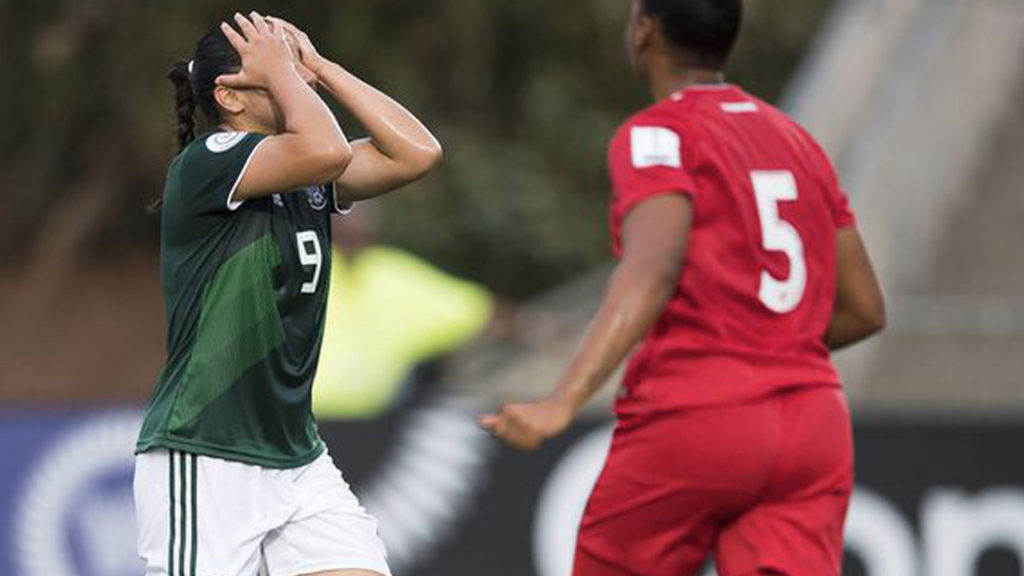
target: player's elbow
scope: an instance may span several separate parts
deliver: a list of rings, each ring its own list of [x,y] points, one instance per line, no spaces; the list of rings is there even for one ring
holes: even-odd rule
[[[874,335],[884,330],[887,324],[888,319],[886,310],[883,302],[879,300],[863,315],[862,319],[865,325],[868,335]]]
[[[443,159],[444,153],[440,142],[432,138],[430,144],[424,148],[421,168],[423,169],[424,174],[435,169],[440,164]]]
[[[405,161],[405,180],[410,181],[419,180],[435,169],[439,165],[443,158],[443,151],[441,145],[436,139],[431,138],[427,144],[416,147],[408,156]]]
[[[630,282],[642,293],[639,298],[647,302],[656,303],[660,307],[664,306],[676,291],[679,271],[677,266],[673,265],[647,262],[637,268]]]
[[[311,180],[319,182],[329,182],[337,180],[347,169],[352,160],[353,153],[350,145],[346,141],[340,140],[312,143],[303,150],[301,155],[304,159],[309,172],[312,176]]]
[[[880,298],[866,303],[859,307],[854,313],[854,315],[860,328],[861,339],[874,335],[882,331],[886,327],[887,321],[887,315],[884,303]]]
[[[672,297],[676,290],[678,281],[678,270],[672,269],[659,270],[652,281],[653,285],[653,294],[659,301],[666,302]]]
[[[338,141],[324,146],[320,152],[321,156],[320,159],[327,176],[323,181],[335,181],[346,171],[352,160],[353,156],[353,152],[351,146],[344,140]]]

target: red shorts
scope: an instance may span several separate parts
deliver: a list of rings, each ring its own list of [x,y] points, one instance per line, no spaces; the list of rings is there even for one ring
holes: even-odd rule
[[[775,575],[784,576],[824,576],[839,575],[843,548],[843,526],[853,482],[853,455],[849,413],[841,389],[822,387],[784,392],[746,404],[694,409],[649,416],[632,416],[618,421],[608,459],[588,503],[579,531],[574,576],[684,576],[698,573],[707,556],[713,552],[719,576]]]

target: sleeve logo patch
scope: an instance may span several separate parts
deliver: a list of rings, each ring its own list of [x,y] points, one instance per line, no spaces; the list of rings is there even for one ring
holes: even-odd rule
[[[681,168],[680,141],[679,135],[671,129],[663,127],[650,127],[636,126],[631,129],[631,153],[633,166],[638,169],[662,166]]]
[[[319,211],[324,209],[327,205],[328,200],[326,195],[324,186],[317,186],[306,189],[306,191],[308,200],[311,207],[315,210]]]
[[[243,132],[222,132],[214,134],[207,138],[206,143],[207,149],[214,153],[222,153],[234,147],[245,138],[247,134]]]

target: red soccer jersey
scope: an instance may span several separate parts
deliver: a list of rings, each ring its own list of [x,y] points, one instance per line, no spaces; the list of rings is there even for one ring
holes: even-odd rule
[[[688,88],[630,118],[619,130],[610,145],[609,160],[612,188],[610,222],[615,255],[622,256],[622,225],[632,207],[660,194],[684,194],[692,200],[693,214],[692,228],[675,294],[630,362],[616,411],[626,414],[733,403],[761,397],[785,388],[841,385],[823,339],[832,315],[835,290],[837,229],[854,224],[854,218],[827,156],[803,129],[775,108],[732,86]]]

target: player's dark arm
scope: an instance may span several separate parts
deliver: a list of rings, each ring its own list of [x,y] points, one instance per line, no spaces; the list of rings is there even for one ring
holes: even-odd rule
[[[274,19],[292,34],[297,42],[302,61],[317,75],[318,81],[337,102],[351,113],[367,132],[367,138],[352,142],[353,153],[352,160],[345,172],[334,182],[338,201],[345,202],[363,200],[386,193],[421,178],[438,164],[442,156],[442,149],[437,139],[415,116],[387,95],[364,82],[339,65],[324,58],[318,54],[306,34],[284,20]]]
[[[284,122],[284,133],[267,137],[256,150],[234,194],[235,199],[253,198],[333,180],[345,170],[352,157],[352,150],[337,122],[327,106],[300,77],[291,60],[291,54],[284,39],[284,32],[272,29],[262,17],[253,13],[251,20],[239,15],[235,18],[243,34],[238,33],[226,24],[222,25],[223,32],[242,57],[242,70],[237,74],[222,76],[217,79],[217,90],[232,89],[263,88],[269,91],[280,108]]]
[[[607,380],[627,355],[642,339],[660,316],[676,288],[683,261],[691,220],[690,202],[685,196],[663,195],[644,202],[631,211],[625,222],[623,258],[612,274],[604,299],[579,351],[559,385],[556,394],[565,398],[575,410],[580,408]]]
[[[663,195],[644,202],[632,210],[625,221],[623,255],[610,280],[603,300],[580,349],[552,395],[540,402],[505,405],[498,413],[481,417],[480,424],[518,448],[533,449],[542,441],[563,431],[574,415],[607,380],[632,349],[640,342],[660,316],[676,288],[685,253],[692,215],[690,199],[679,195]]]
[[[833,315],[824,340],[831,350],[837,350],[858,342],[882,330],[886,322],[886,313],[882,293],[876,278],[866,249],[855,227],[850,226],[839,231],[837,237],[837,272],[836,295]]]

